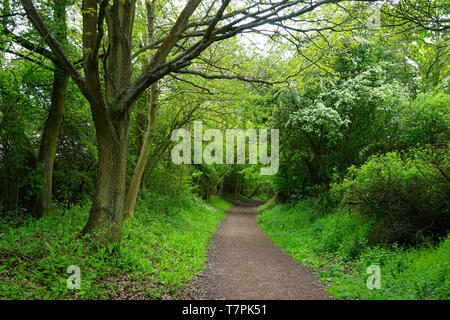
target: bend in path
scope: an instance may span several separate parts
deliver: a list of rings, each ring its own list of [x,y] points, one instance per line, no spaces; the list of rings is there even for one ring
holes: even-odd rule
[[[257,207],[262,203],[253,201],[245,201],[230,209],[226,217],[214,235],[209,251],[206,270],[195,279],[186,291],[187,296],[192,299],[225,300],[292,300],[315,299],[332,299],[313,276],[310,269],[296,262],[281,249],[275,246],[272,242],[260,229],[257,222]]]

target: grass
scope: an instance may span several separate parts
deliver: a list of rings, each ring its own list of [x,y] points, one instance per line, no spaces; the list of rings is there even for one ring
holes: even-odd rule
[[[125,220],[120,250],[114,251],[110,248],[95,248],[88,238],[80,239],[76,238],[87,218],[89,206],[76,207],[51,217],[45,217],[37,221],[30,218],[19,226],[11,227],[11,221],[1,221],[0,233],[5,233],[0,240],[0,299],[112,299],[116,298],[147,299],[175,298],[180,289],[205,267],[207,247],[218,223],[224,218],[224,208],[230,205],[220,199],[214,199],[210,205],[198,200],[193,203],[185,203],[176,211],[169,211],[153,207],[143,200],[138,204],[134,220]],[[81,271],[81,290],[68,290],[66,283],[69,276],[66,271],[70,265],[78,265]]]
[[[425,244],[420,247],[406,249],[395,245],[388,247],[374,246],[368,247],[366,237],[371,223],[360,215],[337,212],[322,214],[311,208],[307,202],[301,202],[295,206],[283,205],[278,205],[270,209],[262,209],[259,218],[259,222],[264,232],[279,246],[285,249],[287,254],[291,255],[295,260],[315,269],[320,280],[328,284],[327,289],[331,295],[338,299],[443,299],[448,300],[450,296],[450,237],[445,238],[437,245]],[[367,273],[367,268],[372,265],[379,266],[381,271],[381,289],[370,290],[366,284],[371,273]]]
[[[217,209],[224,211],[228,211],[231,207],[233,205],[229,202],[220,198],[221,197],[215,196],[211,196],[210,199],[209,204]]]

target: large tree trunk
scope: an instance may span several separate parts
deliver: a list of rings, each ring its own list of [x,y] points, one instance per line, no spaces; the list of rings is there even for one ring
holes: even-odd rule
[[[54,74],[52,94],[52,99],[48,117],[46,121],[44,131],[41,142],[38,158],[38,162],[41,166],[42,173],[43,188],[37,195],[35,201],[34,215],[40,217],[45,214],[51,213],[51,205],[52,185],[53,171],[58,133],[63,120],[66,94],[68,82],[68,75],[63,71],[58,68]]]
[[[147,163],[153,141],[153,139],[156,129],[156,115],[158,100],[158,84],[153,84],[151,89],[151,93],[148,122],[147,129],[145,137],[141,151],[133,176],[127,196],[125,210],[130,217],[133,217],[138,194],[142,179]]]
[[[98,150],[98,156],[99,162],[94,197],[88,220],[81,234],[95,234],[96,238],[100,239],[105,242],[116,243],[120,242],[124,212],[124,206],[126,182],[126,161],[129,131],[129,119],[124,119],[116,126],[118,135],[113,138],[106,136],[98,136],[99,143]]]
[[[84,68],[86,76],[87,94],[91,108],[96,131],[98,146],[98,170],[96,179],[95,192],[89,217],[81,234],[92,234],[102,242],[120,244],[124,209],[126,182],[126,166],[130,120],[129,109],[118,101],[118,97],[123,89],[129,86],[132,72],[131,63],[131,38],[135,7],[135,1],[114,1],[112,6],[107,6],[108,2],[101,2],[101,7],[97,6],[98,2],[94,0],[83,0],[83,42],[85,50],[84,57]],[[100,39],[103,33],[103,24],[98,22],[97,9],[100,16],[106,16],[106,21],[108,25],[108,39],[110,48],[107,62],[105,66],[105,94],[102,93],[102,84],[100,74],[98,53],[101,43]],[[101,29],[97,28],[100,23]]]

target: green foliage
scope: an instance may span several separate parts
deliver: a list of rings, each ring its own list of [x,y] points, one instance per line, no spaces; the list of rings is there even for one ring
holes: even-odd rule
[[[0,296],[4,299],[88,299],[111,298],[126,296],[134,298],[161,298],[176,295],[179,289],[203,268],[205,264],[207,245],[216,226],[224,216],[223,211],[211,207],[200,201],[193,205],[186,205],[176,214],[162,214],[163,207],[155,207],[152,202],[140,201],[134,219],[125,222],[121,246],[119,251],[106,247],[98,247],[93,239],[86,237],[79,239],[76,236],[87,217],[89,206],[76,206],[58,216],[44,217],[39,220],[27,219],[20,227],[12,228],[10,222],[2,221],[0,233],[6,232],[0,240]],[[69,265],[78,265],[81,270],[81,290],[68,290],[65,282],[69,276],[66,272]],[[228,203],[219,199],[214,199],[219,207],[225,208]]]
[[[217,209],[224,211],[228,211],[231,207],[231,203],[228,203],[230,202],[224,200],[217,196],[211,196],[210,200],[208,203],[208,204]]]
[[[53,176],[52,201],[60,214],[35,221],[27,217],[44,185],[38,160],[40,143],[52,98],[52,78],[54,62],[39,53],[50,50],[28,20],[19,18],[20,3],[0,1],[1,24],[0,29],[0,204],[1,231],[6,235],[0,238],[0,296],[15,298],[80,298],[115,297],[135,283],[151,298],[160,298],[174,292],[203,266],[205,244],[222,214],[231,205],[217,197],[271,199],[260,209],[262,226],[299,260],[320,267],[326,266],[329,258],[335,261],[321,276],[341,284],[333,287],[338,297],[389,298],[399,297],[412,298],[448,298],[448,255],[448,238],[438,247],[421,247],[404,251],[399,247],[366,247],[370,244],[398,243],[415,245],[446,236],[449,225],[449,161],[450,121],[449,117],[450,41],[444,25],[448,22],[448,0],[395,1],[383,4],[382,24],[396,27],[366,30],[370,3],[351,1],[320,6],[304,16],[305,21],[312,21],[320,32],[291,32],[287,29],[272,35],[262,50],[237,37],[213,44],[188,66],[190,70],[211,75],[230,75],[276,82],[273,86],[252,82],[211,79],[193,74],[173,73],[157,82],[160,88],[156,128],[134,220],[125,222],[122,247],[118,252],[91,239],[74,238],[87,219],[88,206],[95,189],[98,143],[89,105],[73,81],[69,81],[65,100],[64,121],[59,132]],[[171,133],[178,128],[191,128],[193,122],[202,119],[206,128],[280,128],[280,171],[275,177],[260,176],[260,166],[208,164],[176,167],[170,160]],[[34,2],[40,15],[72,62],[82,61],[82,34],[79,21],[68,13],[74,10],[72,0]],[[148,115],[149,93],[137,98],[130,120],[126,179],[129,183],[142,147]],[[176,21],[180,9],[163,1],[154,9],[158,27],[154,31],[154,39],[165,39],[172,26],[162,20]],[[131,55],[145,47],[148,16],[143,2],[137,1]],[[368,263],[380,263],[386,272],[387,291],[367,291],[363,285],[365,268]],[[65,267],[78,263],[83,270],[83,288],[78,292],[65,290]],[[155,48],[141,53],[133,62],[133,80],[137,77],[155,52]],[[99,51],[104,53],[100,69],[102,87],[107,78],[109,39],[104,36]],[[201,21],[206,7],[194,13],[189,22]],[[182,36],[183,46],[190,47],[197,38]],[[167,61],[180,54],[179,48],[170,52]],[[346,213],[333,212],[339,202]],[[280,202],[290,202],[292,206],[276,206]],[[197,196],[207,200],[207,204],[197,200]],[[349,263],[353,272],[346,273]],[[25,46],[18,38],[30,43]]]
[[[450,251],[450,238],[446,237],[438,246],[425,245],[421,247],[406,250],[398,247],[389,248],[377,247],[368,248],[361,253],[357,260],[352,263],[350,267],[353,273],[345,273],[337,274],[332,280],[334,284],[330,287],[329,292],[337,297],[345,299],[400,299],[404,300],[415,299],[427,300],[431,299],[448,300],[450,289],[449,265]],[[366,271],[369,265],[379,265],[381,272],[381,290],[369,290],[365,285],[369,275]]]
[[[369,161],[359,168],[351,167],[345,179],[341,182],[333,185],[332,192],[336,198],[340,199],[343,206],[367,215],[372,223],[370,238],[370,243],[395,242],[404,244],[419,243],[430,237],[436,238],[446,235],[450,227],[449,210],[450,189],[449,174],[449,157],[447,153],[441,154],[441,159],[437,159],[438,155],[434,154],[429,151],[420,150],[408,156],[402,156],[396,152],[372,157]]]
[[[364,217],[359,216],[341,215],[335,214],[323,216],[321,212],[313,209],[307,201],[303,201],[293,205],[279,205],[269,210],[263,211],[259,218],[259,222],[263,230],[279,245],[284,248],[289,248],[287,253],[292,255],[301,262],[303,258],[308,259],[311,251],[323,257],[334,257],[335,253],[339,252],[341,259],[348,260],[354,257],[364,245],[369,226]],[[305,246],[300,245],[304,241],[309,241]]]
[[[319,212],[311,208],[306,200],[295,205],[279,205],[270,210],[263,211],[259,218],[259,223],[264,232],[278,245],[296,260],[316,269],[317,276],[324,282],[328,284],[327,289],[336,299],[449,299],[450,285],[450,237],[445,238],[439,245],[425,244],[417,248],[403,249],[396,245],[390,247],[368,246],[368,239],[371,226],[370,220],[363,215],[355,213],[350,215],[339,211],[324,216]],[[370,265],[378,265],[381,270],[381,290],[369,290],[365,284],[369,276],[366,272]]]
[[[304,81],[306,86],[301,90],[279,90],[275,93],[273,102],[278,106],[273,115],[273,126],[281,129],[281,160],[280,173],[275,182],[281,200],[295,201],[301,195],[316,196],[318,191],[326,193],[333,174],[343,175],[346,169],[353,164],[362,164],[373,154],[390,150],[399,125],[399,116],[404,104],[409,98],[404,92],[404,87],[399,78],[401,78],[391,71],[402,67],[403,62],[380,44],[365,41],[359,45],[349,46],[333,52],[333,68],[338,77],[308,76]]]
[[[277,199],[275,196],[265,202],[262,206],[258,207],[258,213],[260,214],[267,210],[269,210],[273,208],[278,204]]]
[[[399,148],[404,149],[414,148],[420,146],[432,145],[438,147],[445,147],[450,139],[450,94],[439,93],[437,94],[422,94],[417,97],[416,101],[402,111],[402,119],[400,131]]]
[[[6,211],[16,212],[20,209],[27,209],[31,207],[30,199],[41,187],[40,181],[37,181],[37,157],[33,140],[28,137],[36,127],[36,120],[42,118],[41,109],[43,102],[39,95],[36,87],[36,79],[32,76],[26,78],[28,86],[21,85],[21,80],[17,75],[25,77],[30,70],[32,66],[25,64],[10,67],[10,72],[0,72],[0,203]],[[6,65],[2,60],[1,67],[6,69]],[[29,95],[37,95],[36,99],[31,99]]]
[[[89,110],[84,101],[77,92],[74,84],[70,83],[68,89],[67,105],[66,106],[64,120],[59,131],[53,175],[53,195],[54,199],[58,204],[68,206],[76,204],[83,204],[89,202],[93,196],[96,172],[97,160],[97,151],[96,140],[93,122]]]
[[[191,204],[195,201],[194,188],[192,181],[192,168],[183,166],[176,166],[170,162],[168,163],[162,163],[152,170],[148,180],[151,187],[147,189],[143,188],[140,196],[146,204],[147,202],[156,208],[161,208],[161,210],[167,214],[175,214],[185,206]]]

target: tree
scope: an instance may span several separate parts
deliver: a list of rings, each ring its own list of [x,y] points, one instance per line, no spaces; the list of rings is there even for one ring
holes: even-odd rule
[[[274,127],[279,127],[283,138],[281,145],[283,164],[279,175],[276,179],[282,200],[287,200],[293,196],[306,195],[311,196],[323,191],[327,192],[334,175],[342,176],[350,165],[360,165],[366,161],[370,155],[388,151],[396,145],[401,111],[409,98],[397,72],[404,67],[402,60],[394,52],[382,47],[379,43],[365,41],[355,46],[350,46],[345,38],[342,38],[343,47],[330,52],[330,69],[333,77],[309,75],[303,80],[305,88],[299,89],[278,90],[275,101],[278,106],[273,115]]]
[[[95,193],[89,218],[82,233],[102,233],[101,237],[107,241],[116,243],[120,242],[124,208],[126,173],[126,158],[129,134],[130,116],[135,101],[149,87],[168,74],[184,68],[188,65],[213,43],[235,36],[240,33],[254,30],[264,25],[283,21],[306,14],[323,5],[341,2],[337,0],[325,0],[308,2],[298,1],[291,1],[244,3],[236,8],[230,5],[230,0],[224,0],[219,4],[215,1],[205,5],[206,10],[194,15],[201,2],[200,0],[189,0],[166,35],[154,44],[140,49],[142,53],[149,48],[157,48],[151,61],[138,76],[133,77],[133,46],[132,42],[137,0],[100,0],[83,0],[82,8],[83,22],[83,76],[70,60],[59,42],[43,21],[32,0],[20,0],[30,21],[49,46],[63,68],[73,79],[90,104],[98,141],[98,173]],[[189,39],[178,51],[179,41],[184,39]],[[106,49],[100,57],[100,50],[106,41]],[[107,39],[104,39],[105,31],[105,21],[107,26]],[[100,66],[101,58],[104,66],[102,72]]]
[[[52,97],[48,117],[46,121],[38,155],[38,163],[42,165],[42,173],[43,187],[42,191],[38,193],[35,199],[35,205],[34,214],[38,217],[51,212],[52,204],[51,205],[53,171],[58,133],[62,123],[64,114],[64,108],[69,77],[67,73],[61,67],[59,63],[55,63],[55,70],[53,74]],[[63,47],[67,47],[66,1],[67,0],[55,0],[53,4],[55,21],[60,21],[54,33],[56,39]]]
[[[35,217],[39,217],[51,211],[52,185],[53,171],[58,133],[63,120],[65,100],[69,77],[53,54],[46,48],[32,42],[21,36],[15,35],[9,28],[7,18],[11,10],[8,0],[3,2],[3,20],[2,22],[3,32],[6,36],[10,37],[13,42],[30,51],[30,53],[35,53],[51,61],[53,65],[53,78],[51,102],[44,128],[44,131],[41,139],[39,151],[36,157],[36,164],[32,166],[39,169],[43,186],[35,194],[32,212]],[[54,30],[55,40],[59,42],[64,48],[67,48],[67,39],[66,4],[67,0],[55,0],[52,5],[53,17],[56,22]],[[40,64],[40,62],[32,59],[27,54],[25,57],[34,63]],[[10,51],[12,54],[19,54],[13,51]],[[29,152],[33,152],[32,148]]]
[[[426,0],[403,0],[399,1],[389,0],[386,6],[381,10],[385,13],[387,22],[389,26],[399,27],[405,27],[409,29],[418,29],[436,32],[444,32],[450,28],[450,22],[449,15],[450,11],[448,1],[444,0],[436,0],[432,1]]]
[[[159,87],[157,83],[153,83],[151,87],[149,106],[149,111],[147,128],[139,157],[131,182],[127,195],[125,206],[126,213],[131,217],[133,217],[139,189],[151,148],[155,131],[159,91]],[[147,22],[148,25],[147,30],[147,44],[151,44],[154,40],[155,20],[155,1],[150,2],[146,2]],[[149,63],[151,63],[151,59],[149,59]]]

